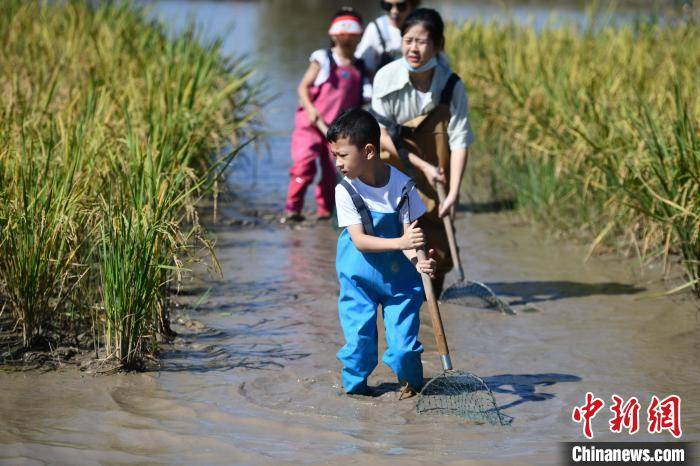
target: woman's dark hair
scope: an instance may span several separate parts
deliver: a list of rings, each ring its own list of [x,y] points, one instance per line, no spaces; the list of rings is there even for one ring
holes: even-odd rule
[[[436,10],[428,8],[418,8],[411,13],[404,21],[401,28],[401,33],[402,37],[412,26],[420,25],[427,30],[430,38],[438,50],[444,49],[445,42],[444,31],[444,23],[440,15]]]

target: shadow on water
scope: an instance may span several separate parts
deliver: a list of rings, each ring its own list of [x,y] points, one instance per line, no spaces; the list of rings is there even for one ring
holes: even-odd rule
[[[579,376],[570,374],[550,373],[545,373],[541,374],[505,374],[481,378],[493,393],[516,395],[521,398],[501,408],[510,407],[529,401],[545,401],[553,398],[554,394],[544,393],[537,393],[536,388],[538,385],[544,387],[563,382],[578,382],[582,380]],[[377,397],[389,392],[398,392],[401,388],[401,384],[394,382],[384,382],[374,386],[370,386],[370,396]],[[423,379],[425,385],[432,379],[428,377]]]
[[[521,404],[528,402],[544,401],[552,399],[556,395],[549,393],[537,393],[537,386],[545,387],[564,382],[578,382],[582,380],[579,376],[569,374],[549,373],[542,374],[505,374],[488,377],[484,377],[483,380],[493,393],[515,395],[520,398],[505,405],[498,407],[502,410],[514,407]]]
[[[375,386],[369,386],[369,392],[368,396],[373,397],[380,397],[388,393],[394,392],[398,393],[402,387],[400,383],[394,382],[383,382]]]
[[[456,209],[459,212],[482,213],[496,213],[515,210],[516,202],[514,199],[496,199],[496,200],[481,202],[463,202],[458,205]]]
[[[647,289],[632,285],[612,282],[598,283],[586,283],[567,281],[524,281],[522,282],[496,282],[486,284],[499,296],[515,297],[520,299],[510,302],[511,305],[518,305],[572,298],[600,295],[627,295],[639,293]]]

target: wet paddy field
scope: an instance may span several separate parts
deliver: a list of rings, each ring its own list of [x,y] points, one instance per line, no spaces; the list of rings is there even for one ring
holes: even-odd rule
[[[510,427],[468,424],[458,419],[420,416],[415,413],[415,399],[398,401],[396,382],[389,370],[381,365],[369,381],[381,394],[376,397],[344,397],[335,353],[342,344],[336,305],[337,288],[333,262],[337,232],[330,223],[311,223],[290,229],[264,219],[264,206],[253,212],[258,195],[230,199],[221,210],[219,222],[211,225],[224,278],[192,278],[183,289],[174,328],[181,335],[163,354],[160,371],[95,377],[70,369],[41,374],[33,372],[3,374],[0,378],[0,445],[0,462],[31,464],[53,463],[90,464],[99,463],[315,464],[336,461],[415,464],[438,460],[447,464],[558,464],[559,442],[581,439],[580,427],[571,421],[571,411],[589,391],[606,400],[614,393],[647,401],[652,394],[682,396],[684,440],[698,440],[700,408],[697,310],[692,300],[644,297],[663,288],[658,280],[638,274],[635,263],[614,258],[582,260],[584,249],[543,240],[540,234],[506,214],[458,214],[457,225],[467,275],[485,282],[517,310],[532,307],[538,311],[509,316],[492,311],[442,305],[443,317],[455,368],[476,372],[492,388],[503,411],[515,419]],[[442,371],[426,311],[420,327],[426,378]],[[597,439],[621,439],[607,431],[605,417],[593,423]],[[670,435],[638,434],[633,439],[670,440]]]
[[[609,403],[611,394],[639,397],[644,410],[651,396],[681,395],[684,441],[700,441],[700,379],[698,303],[686,297],[649,297],[665,290],[660,271],[617,257],[595,257],[585,262],[586,247],[550,240],[543,232],[522,224],[511,212],[477,213],[461,208],[455,221],[467,276],[486,283],[516,310],[535,309],[515,316],[445,304],[441,308],[455,368],[471,371],[486,381],[504,412],[515,419],[510,427],[470,424],[455,418],[418,416],[414,399],[398,400],[396,382],[388,368],[379,365],[369,384],[379,388],[377,397],[348,397],[342,394],[336,351],[343,345],[337,314],[337,287],[334,264],[337,231],[331,223],[308,222],[292,229],[275,222],[285,195],[289,162],[289,127],[295,103],[291,81],[301,77],[310,38],[302,36],[272,48],[268,28],[282,27],[285,17],[293,24],[302,12],[287,11],[281,2],[164,2],[155,3],[157,15],[178,14],[173,23],[184,22],[188,8],[206,23],[224,28],[233,14],[245,19],[229,39],[229,47],[253,38],[246,51],[260,54],[258,61],[280,95],[266,110],[271,131],[259,152],[248,152],[235,161],[228,178],[231,193],[220,202],[217,220],[208,222],[223,276],[209,275],[204,267],[183,284],[173,321],[179,337],[164,349],[159,371],[95,376],[70,367],[49,372],[0,372],[0,464],[428,464],[560,464],[560,442],[582,440],[581,427],[570,420],[573,407],[582,404],[588,390]],[[442,372],[428,316],[423,312],[421,334],[426,378]],[[606,411],[593,420],[596,440],[672,440],[670,434],[639,433],[632,437],[608,432]],[[484,2],[446,2],[453,12],[469,14]]]

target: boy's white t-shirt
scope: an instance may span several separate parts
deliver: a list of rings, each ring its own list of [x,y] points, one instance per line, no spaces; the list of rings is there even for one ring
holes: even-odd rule
[[[357,179],[352,180],[346,177],[344,179],[351,184],[362,198],[370,211],[385,213],[395,212],[400,201],[403,189],[409,177],[394,167],[387,164],[390,169],[390,175],[387,184],[381,187],[370,186]],[[336,207],[339,228],[362,223],[361,218],[346,188],[339,183],[335,190]],[[417,219],[426,212],[426,207],[420,198],[415,186],[409,193],[408,201],[402,206],[399,216],[402,223],[409,223]]]
[[[313,52],[310,56],[309,61],[312,62],[318,62],[320,69],[314,81],[313,86],[317,87],[323,84],[330,78],[331,66],[328,54],[327,49],[320,49]],[[372,86],[367,76],[364,76],[362,85],[363,87],[363,99],[368,101],[371,99],[372,91]],[[339,66],[339,58],[333,51],[332,53],[333,58],[337,66]]]

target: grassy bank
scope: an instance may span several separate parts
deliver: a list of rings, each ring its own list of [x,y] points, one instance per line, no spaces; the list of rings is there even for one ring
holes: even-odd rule
[[[208,246],[194,207],[198,199],[210,192],[220,170],[238,149],[254,112],[255,91],[249,86],[249,69],[221,57],[219,42],[203,44],[192,27],[178,36],[168,35],[160,24],[148,20],[145,11],[132,5],[106,2],[94,9],[79,1],[47,3],[7,0],[0,12],[0,103],[0,309],[11,314],[22,334],[23,349],[87,331],[93,335],[96,349],[131,369],[157,350],[158,335],[168,334],[169,290],[195,249]]]
[[[668,26],[636,24],[620,27],[599,27],[582,30],[573,25],[550,26],[537,33],[530,27],[511,24],[468,23],[449,30],[448,51],[453,67],[460,74],[470,92],[470,104],[480,141],[474,152],[478,155],[470,170],[489,182],[494,196],[514,196],[522,213],[556,230],[581,235],[591,243],[591,250],[604,246],[623,252],[633,251],[646,259],[679,255],[688,278],[686,286],[700,295],[700,146],[698,122],[700,117],[700,81],[696,75],[700,62],[700,25],[680,20]]]

